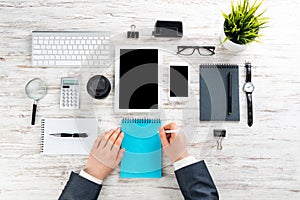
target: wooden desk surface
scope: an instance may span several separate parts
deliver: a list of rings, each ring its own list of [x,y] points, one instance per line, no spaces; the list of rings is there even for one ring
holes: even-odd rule
[[[219,191],[221,199],[300,199],[300,128],[299,124],[300,98],[299,36],[300,32],[300,3],[294,0],[282,1],[265,1],[263,7],[268,8],[266,15],[271,18],[268,28],[262,31],[265,35],[262,39],[263,43],[253,44],[240,54],[231,54],[220,45],[219,37],[223,20],[221,12],[229,9],[230,0],[185,1],[175,0],[133,1],[129,0],[121,1],[114,0],[92,1],[57,0],[39,1],[11,1],[1,0],[0,5],[0,113],[0,200],[13,199],[57,199],[66,182],[71,171],[83,169],[87,156],[43,156],[39,155],[40,145],[40,125],[39,120],[43,117],[95,116],[99,121],[100,132],[119,125],[122,115],[113,112],[114,90],[107,99],[99,101],[90,100],[92,104],[83,108],[78,112],[59,110],[60,76],[81,75],[84,81],[94,74],[105,74],[113,81],[114,67],[87,69],[79,68],[31,67],[31,30],[112,30],[112,41],[116,44],[131,43],[143,45],[148,44],[158,45],[164,49],[164,66],[171,60],[183,60],[173,55],[178,44],[209,44],[217,46],[217,55],[211,58],[204,58],[196,55],[186,61],[192,63],[192,78],[191,87],[194,100],[187,105],[182,105],[169,102],[164,88],[163,96],[164,110],[161,117],[165,123],[173,120],[186,129],[192,140],[188,151],[199,159],[205,159]],[[198,64],[208,62],[240,63],[240,99],[241,121],[237,123],[208,123],[198,121],[199,77]],[[163,179],[155,180],[119,180],[119,168],[105,180],[100,199],[182,199],[171,165],[164,159]],[[39,102],[37,117],[38,125],[30,126],[32,101],[25,96],[24,89],[26,82],[34,77],[41,77],[47,82],[49,89],[47,96]],[[154,39],[149,35],[157,19],[182,20],[184,25],[184,38],[180,40]],[[253,95],[254,107],[254,124],[252,128],[246,126],[246,101],[242,88],[245,78],[243,64],[245,59],[251,59],[253,66],[253,82],[256,88]],[[223,151],[216,150],[212,130],[214,128],[226,128],[227,136],[223,141]],[[135,24],[142,35],[138,41],[127,40],[125,36],[131,24]],[[164,67],[164,83],[167,88],[167,71]],[[81,98],[89,98],[83,86]]]

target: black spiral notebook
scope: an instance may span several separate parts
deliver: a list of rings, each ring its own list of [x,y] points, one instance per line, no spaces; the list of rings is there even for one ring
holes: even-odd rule
[[[200,67],[200,121],[240,121],[239,95],[239,70],[238,65],[234,64],[201,64]]]

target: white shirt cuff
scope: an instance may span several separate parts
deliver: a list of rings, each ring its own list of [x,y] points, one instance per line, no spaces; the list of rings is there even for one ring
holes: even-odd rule
[[[84,178],[85,178],[97,184],[101,185],[103,181],[104,180],[101,180],[97,178],[94,177],[83,170],[81,170],[79,174],[81,176]]]
[[[183,159],[173,163],[173,165],[175,169],[175,171],[182,168],[195,163],[198,162],[194,156],[189,156]]]

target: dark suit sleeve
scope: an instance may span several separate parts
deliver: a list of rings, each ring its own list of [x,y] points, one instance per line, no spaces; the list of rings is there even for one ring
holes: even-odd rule
[[[72,172],[68,181],[62,193],[59,198],[59,200],[97,200],[98,196],[102,187],[103,186],[86,179],[78,174]]]
[[[175,171],[176,178],[182,193],[185,199],[186,200],[215,200],[219,199],[218,192],[216,187],[208,170],[204,161],[200,161],[200,162],[195,163]]]

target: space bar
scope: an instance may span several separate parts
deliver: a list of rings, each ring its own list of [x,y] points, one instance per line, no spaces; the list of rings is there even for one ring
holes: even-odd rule
[[[60,61],[56,61],[56,65],[81,65],[81,61],[68,60],[64,60],[62,61],[61,59]]]

